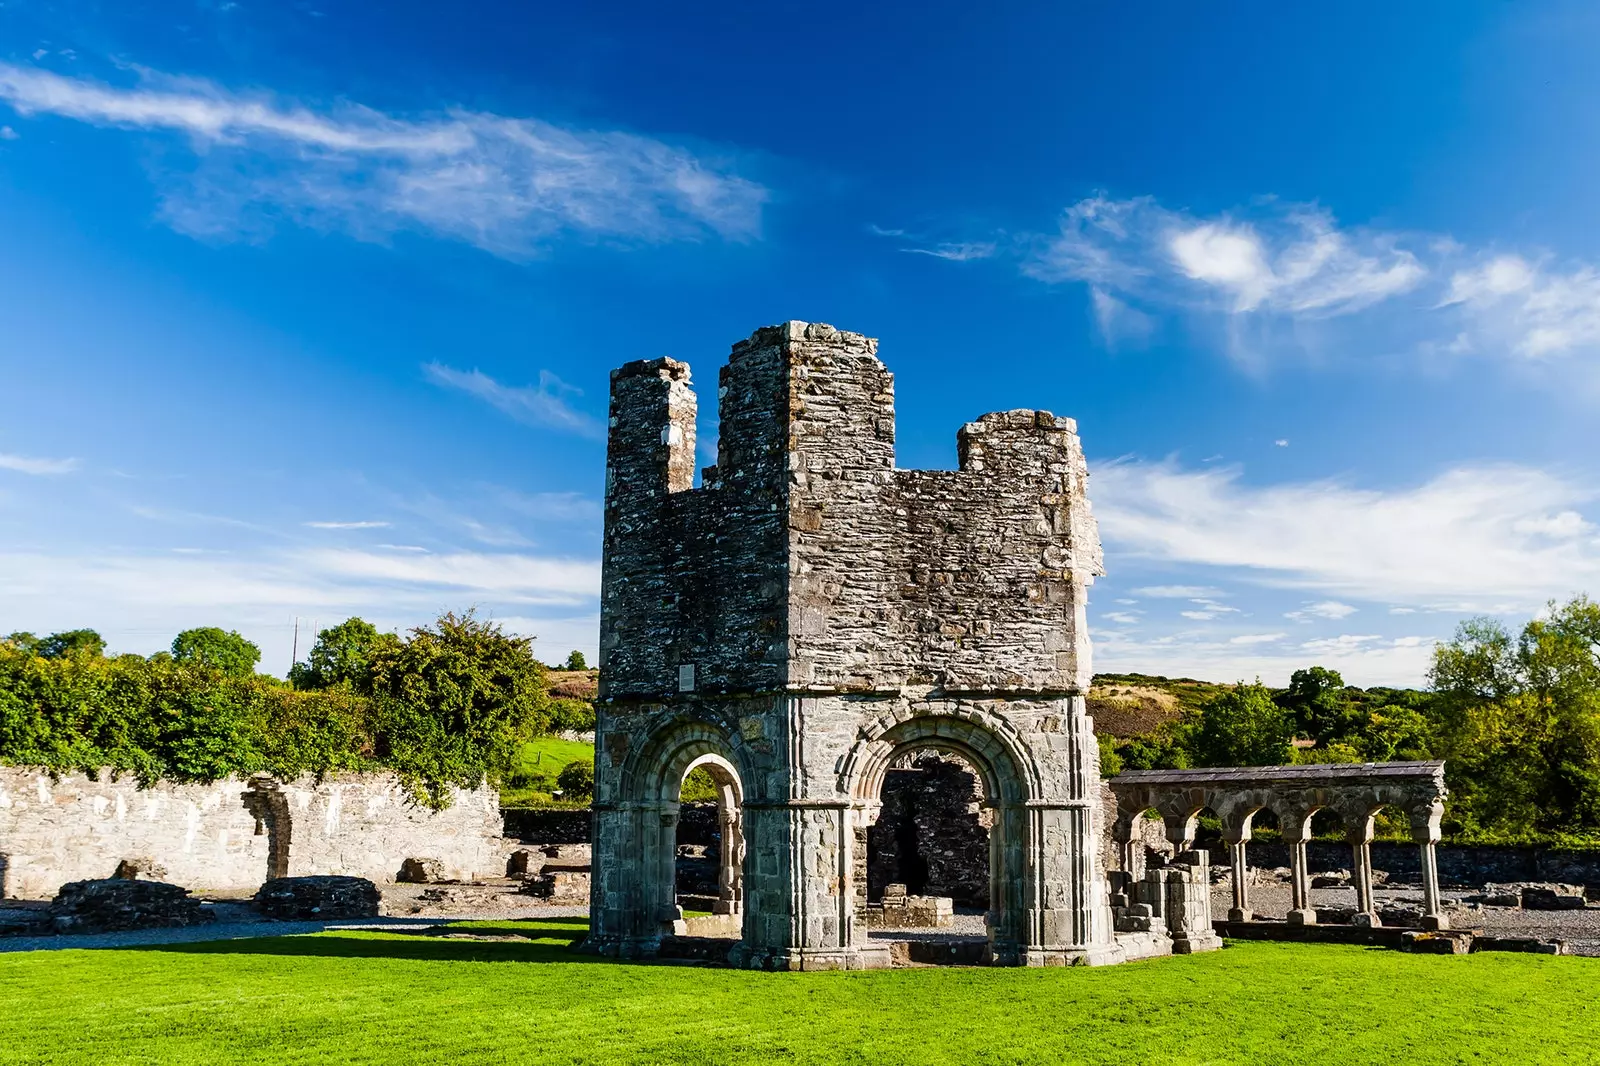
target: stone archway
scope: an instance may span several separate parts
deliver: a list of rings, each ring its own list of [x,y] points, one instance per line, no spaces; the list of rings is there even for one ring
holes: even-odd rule
[[[1071,826],[1062,820],[1062,811],[1041,795],[1040,776],[1029,751],[1017,738],[1007,735],[1002,721],[985,722],[970,708],[952,707],[942,713],[928,713],[894,722],[856,746],[845,760],[839,790],[849,796],[860,825],[874,821],[888,768],[908,752],[935,751],[957,756],[977,774],[985,806],[994,814],[989,838],[990,902],[985,922],[992,965],[1043,964],[1068,960],[1058,947],[1062,932],[1072,929],[1070,878],[1074,849],[1070,844]],[[846,843],[852,850],[850,867],[859,872],[865,858],[854,851],[864,845],[864,835],[855,833]],[[865,901],[860,885],[852,903]]]
[[[595,873],[591,882],[592,929],[588,949],[628,957],[657,954],[663,937],[684,931],[676,896],[677,831],[682,783],[692,769],[705,768],[711,773],[725,799],[719,806],[729,811],[738,848],[724,847],[724,855],[741,863],[737,869],[724,869],[730,915],[743,912],[743,813],[746,802],[746,781],[754,781],[749,752],[738,735],[709,715],[676,714],[657,720],[645,743],[613,759],[618,765],[613,773],[598,775],[595,807]]]
[[[711,778],[717,790],[718,857],[717,897],[713,905],[713,914],[735,921],[743,914],[743,867],[745,852],[743,825],[743,786],[737,770],[727,758],[715,753],[706,753],[695,759],[684,771],[685,778],[697,769],[705,771]]]

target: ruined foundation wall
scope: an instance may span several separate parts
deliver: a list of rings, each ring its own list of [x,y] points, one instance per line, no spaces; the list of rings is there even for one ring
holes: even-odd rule
[[[406,857],[432,857],[442,861],[450,875],[464,878],[502,872],[498,796],[493,790],[456,791],[453,807],[437,813],[409,805],[397,782],[387,775],[344,775],[316,784],[308,780],[265,791],[235,777],[205,785],[158,784],[142,790],[132,778],[64,776],[54,782],[46,772],[0,766],[0,895],[28,899],[51,898],[64,882],[112,876],[122,859],[147,859],[166,869],[165,880],[204,892],[250,892],[274,874],[348,874],[391,882]]]

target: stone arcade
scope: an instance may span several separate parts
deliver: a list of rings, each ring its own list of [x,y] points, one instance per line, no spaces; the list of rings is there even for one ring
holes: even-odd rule
[[[680,782],[692,767],[708,766],[737,810],[729,819],[723,898],[743,929],[732,959],[742,965],[784,970],[887,966],[888,946],[868,939],[860,913],[865,901],[864,850],[886,770],[902,754],[931,750],[957,754],[976,770],[992,817],[989,961],[1031,965],[1120,962],[1099,849],[1103,825],[1096,740],[1084,702],[1092,671],[1084,608],[1087,586],[1102,569],[1099,539],[1086,494],[1086,469],[1073,420],[1030,409],[985,415],[958,432],[958,471],[895,469],[893,383],[872,339],[819,324],[793,322],[762,329],[735,346],[720,379],[718,460],[694,487],[696,404],[687,364],[668,358],[632,362],[613,372],[606,498],[590,950],[625,956],[651,956],[682,923],[672,883]]]

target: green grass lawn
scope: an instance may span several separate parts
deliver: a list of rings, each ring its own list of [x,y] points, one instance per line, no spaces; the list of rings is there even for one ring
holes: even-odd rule
[[[385,934],[340,933],[129,950],[64,951],[0,956],[0,1063],[316,1064],[535,1063],[1222,1063],[1570,1063],[1600,1061],[1600,960],[1495,954],[1451,957],[1337,946],[1241,943],[1221,952],[1095,969],[922,969],[860,973],[774,974],[602,961],[569,954],[566,944],[585,929],[579,921],[473,923],[478,931],[523,933],[530,940],[492,943]]]
[[[592,743],[566,740],[556,736],[542,736],[524,743],[516,757],[513,774],[525,779],[541,779],[541,785],[530,787],[503,786],[501,798],[503,806],[520,806],[546,804],[550,802],[550,792],[562,768],[574,761],[593,761],[594,749]]]

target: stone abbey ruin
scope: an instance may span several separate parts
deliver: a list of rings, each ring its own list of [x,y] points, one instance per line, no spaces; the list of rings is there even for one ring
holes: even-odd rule
[[[590,950],[627,957],[653,956],[686,927],[674,890],[680,786],[692,768],[706,767],[722,791],[723,848],[715,909],[739,935],[728,957],[737,965],[781,969],[867,968],[890,965],[889,947],[865,933],[875,909],[899,905],[904,889],[868,901],[867,851],[888,771],[922,752],[954,754],[978,777],[988,828],[987,962],[1004,965],[1096,964],[1221,946],[1211,923],[1207,858],[1191,847],[1196,813],[1227,810],[1229,840],[1247,840],[1252,813],[1270,804],[1301,820],[1302,839],[1315,809],[1338,804],[1368,829],[1379,806],[1399,802],[1431,849],[1444,793],[1438,764],[1369,767],[1353,778],[1341,768],[1262,768],[1175,777],[1126,774],[1106,791],[1086,696],[1092,679],[1085,593],[1103,564],[1075,422],[1033,409],[987,414],[958,432],[959,470],[897,470],[893,381],[871,338],[819,324],[792,322],[759,330],[734,346],[719,381],[717,462],[695,479],[697,403],[687,364],[667,357],[629,363],[612,373],[606,493]],[[1147,870],[1131,844],[1141,815],[1152,807],[1171,825],[1178,861]],[[1298,922],[1315,923],[1315,913],[1297,894]],[[1303,847],[1294,863],[1297,885],[1307,883]],[[1243,886],[1234,920],[1249,918]]]
[[[1128,771],[1103,781],[1094,726],[1086,595],[1103,562],[1074,421],[1026,409],[984,415],[958,431],[958,470],[897,470],[893,382],[870,337],[792,321],[736,344],[719,380],[717,461],[695,478],[697,404],[687,364],[668,358],[629,363],[612,373],[598,681],[593,806],[502,808],[494,788],[456,789],[446,810],[418,808],[389,773],[281,781],[262,775],[191,784],[0,766],[0,937],[117,924],[136,911],[157,924],[206,921],[252,894],[257,921],[287,914],[441,918],[589,912],[588,951],[624,958],[666,957],[771,969],[854,969],[924,963],[1015,965],[1099,964],[1220,948],[1223,937],[1344,941],[1430,951],[1600,949],[1589,923],[1524,915],[1526,911],[1583,912],[1600,893],[1600,862],[1588,855],[1457,847],[1436,855],[1446,792],[1441,761]]]

